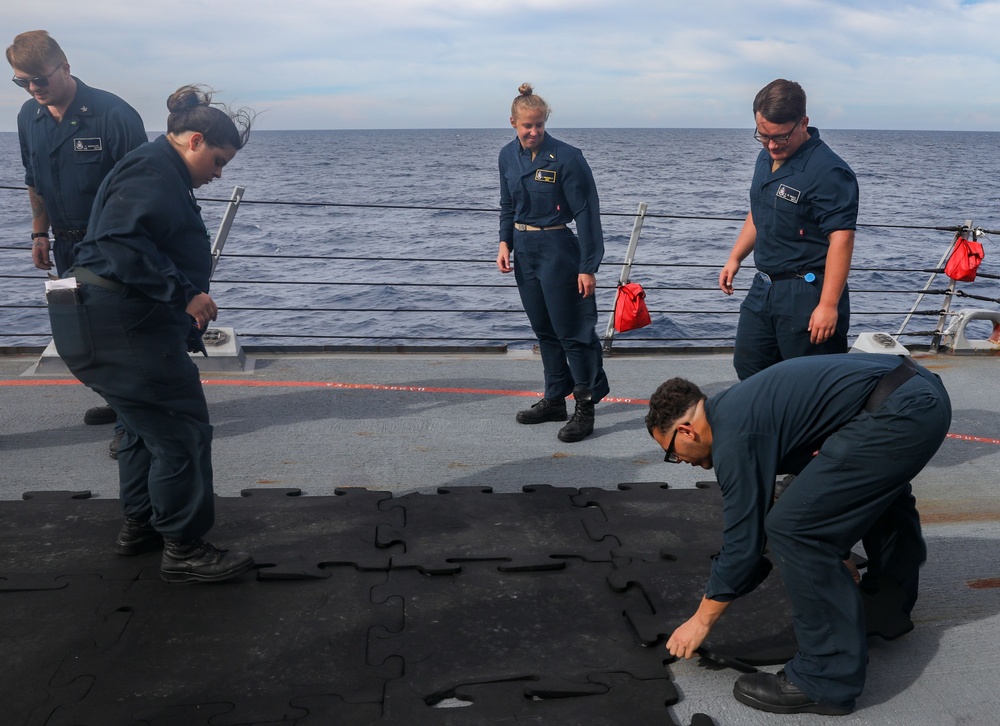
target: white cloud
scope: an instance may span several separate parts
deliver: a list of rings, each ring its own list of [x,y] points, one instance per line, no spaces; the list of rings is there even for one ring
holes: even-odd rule
[[[244,3],[93,0],[84,13],[64,0],[37,0],[5,9],[5,28],[13,32],[44,27],[64,46],[75,73],[90,84],[116,92],[137,107],[151,130],[164,127],[166,96],[183,83],[204,82],[224,91],[224,100],[265,110],[259,128],[402,128],[503,126],[518,83],[529,79],[554,108],[551,126],[746,126],[752,97],[763,84],[778,76],[798,79],[810,94],[810,116],[820,127],[996,129],[1000,102],[991,91],[1000,85],[1000,66],[992,33],[1000,24],[1000,0],[971,3],[954,0],[888,0],[877,4],[860,0],[728,0],[693,3],[650,3],[638,0],[467,0],[300,0],[282,3],[248,0]],[[0,130],[10,130],[25,93],[11,84],[0,90]]]

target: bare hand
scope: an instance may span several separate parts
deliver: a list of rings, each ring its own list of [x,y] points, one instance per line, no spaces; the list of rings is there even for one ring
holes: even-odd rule
[[[500,242],[496,265],[501,273],[508,273],[514,269],[510,263],[511,251],[505,242]]]
[[[739,262],[728,262],[721,271],[719,277],[719,288],[727,295],[732,295],[734,291],[733,282],[737,273],[741,266]]]
[[[585,298],[594,294],[596,287],[596,276],[592,274],[580,273],[578,276],[578,292]]]
[[[847,558],[849,559],[843,560],[845,566],[851,574],[853,580],[856,585],[860,584],[861,578],[858,568],[853,559]]]
[[[48,238],[37,238],[33,240],[32,249],[32,259],[35,267],[42,270],[51,270],[54,266],[50,257],[50,242]]]
[[[667,642],[666,647],[670,654],[678,658],[692,658],[709,633],[711,628],[705,625],[696,617],[692,617],[674,631]]]
[[[217,306],[210,296],[206,293],[198,293],[188,304],[185,311],[194,319],[200,328],[206,328],[209,322],[216,320],[218,312]]]
[[[838,316],[837,308],[834,306],[826,306],[820,305],[815,308],[810,318],[808,329],[810,333],[810,342],[813,344],[819,344],[825,342],[835,333]]]

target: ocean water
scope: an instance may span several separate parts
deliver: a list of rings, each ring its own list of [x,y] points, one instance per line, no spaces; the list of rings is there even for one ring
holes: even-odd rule
[[[234,327],[245,342],[271,345],[492,344],[530,345],[533,338],[520,305],[512,275],[500,275],[495,268],[499,203],[497,153],[513,136],[511,129],[467,130],[256,131],[219,180],[197,191],[209,229],[215,231],[234,184],[247,189],[213,282],[212,293],[221,308],[219,325]],[[748,209],[748,186],[759,146],[748,129],[561,129],[551,125],[549,133],[582,149],[595,174],[601,201],[607,255],[598,277],[599,335],[604,333],[638,204],[649,205],[630,279],[645,286],[654,324],[617,338],[642,344],[707,345],[731,343],[741,293],[728,298],[717,289],[717,277]],[[954,233],[933,229],[955,227],[967,220],[987,229],[1000,229],[999,135],[995,133],[830,130],[821,135],[857,172],[862,195],[852,277],[852,331],[896,329],[930,275]],[[45,344],[48,325],[41,299],[42,274],[30,265],[27,234],[31,226],[15,133],[0,134],[0,222],[0,317],[0,346]],[[964,290],[993,299],[998,296],[995,282],[982,278]],[[989,270],[997,236],[987,236],[985,270]],[[736,280],[745,289],[753,271],[745,268]],[[942,299],[930,297],[922,307],[936,309]],[[941,290],[947,281],[939,277],[933,287]],[[926,319],[915,327],[934,327]]]

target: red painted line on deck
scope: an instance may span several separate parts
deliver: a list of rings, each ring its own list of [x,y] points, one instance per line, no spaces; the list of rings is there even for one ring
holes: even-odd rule
[[[976,442],[981,443],[1000,444],[1000,440],[992,438],[980,437],[969,435],[949,433],[946,438],[950,438],[965,441]]]
[[[539,398],[543,395],[539,392],[496,389],[485,389],[450,387],[415,386],[312,381],[301,382],[277,381],[244,381],[223,379],[221,380],[202,380],[205,385],[263,387],[303,387],[368,390],[434,393],[447,393],[481,395],[493,395]],[[648,404],[648,400],[627,398],[605,397],[601,402]]]
[[[273,381],[222,379],[203,379],[202,384],[212,386],[225,386],[257,388],[316,388],[391,391],[427,393],[445,393],[539,398],[543,395],[539,392],[492,389],[394,385],[314,381]],[[43,380],[8,380],[0,381],[0,388],[9,387],[80,385],[76,379],[45,379]],[[948,433],[947,438],[970,442],[1000,445],[1000,439],[962,434]],[[620,403],[640,405],[648,405],[649,399],[614,397],[603,398],[601,403]]]
[[[1000,578],[983,578],[985,579],[972,580],[967,583],[969,588],[976,589],[991,589],[1000,588]]]

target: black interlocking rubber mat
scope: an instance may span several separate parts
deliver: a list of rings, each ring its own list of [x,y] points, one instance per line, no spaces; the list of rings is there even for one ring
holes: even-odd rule
[[[672,680],[663,636],[694,611],[719,541],[721,506],[715,485],[682,491],[655,484],[635,484],[612,490],[528,487],[520,494],[492,494],[487,488],[443,489],[436,495],[398,495],[361,489],[339,489],[334,496],[301,496],[297,490],[247,489],[240,498],[218,498],[213,544],[254,553],[258,568],[228,583],[171,586],[159,579],[159,553],[120,558],[111,548],[122,519],[117,501],[90,499],[86,492],[33,493],[21,501],[0,501],[0,706],[3,726],[289,726],[375,724],[561,724],[675,723],[668,708],[680,698]],[[762,588],[726,613],[710,643],[721,663],[744,669],[751,663],[781,662],[795,647],[780,579],[774,571]],[[878,629],[896,635],[901,627],[885,600]],[[699,713],[690,726],[705,726],[713,720]]]

